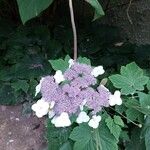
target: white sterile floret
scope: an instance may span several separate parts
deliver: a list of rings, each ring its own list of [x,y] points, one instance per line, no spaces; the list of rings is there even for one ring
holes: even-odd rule
[[[69,63],[69,67],[70,69],[73,64],[74,66],[74,61],[75,60],[71,59],[67,62]]]
[[[41,89],[41,85],[44,79],[45,78],[41,78],[40,82],[36,87],[36,91],[35,96],[39,93]]]
[[[55,127],[66,127],[71,125],[71,121],[70,121],[68,113],[64,112],[63,113],[62,112],[60,116],[55,116],[51,121],[51,123],[55,125]]]
[[[103,66],[99,66],[94,68],[93,69],[91,73],[94,77],[98,77],[100,75],[104,74],[105,70],[104,72]]]
[[[84,122],[88,122],[90,119],[86,112],[82,111],[81,111],[78,116],[76,120],[77,123],[80,124]]]
[[[114,95],[110,95],[109,98],[109,102],[110,106],[119,105],[123,104],[122,103],[122,100],[120,96],[121,96],[121,95],[120,91],[116,91],[115,90]]]
[[[52,109],[54,107],[55,103],[55,101],[52,101],[50,104],[50,109]]]
[[[49,103],[42,99],[41,99],[36,102],[36,103],[32,105],[32,110],[35,111],[36,116],[39,118],[40,118],[47,114],[49,110]]]
[[[60,83],[66,79],[64,77],[61,70],[57,70],[54,76],[55,82],[59,84]]]
[[[54,118],[55,112],[52,110],[50,110],[48,113],[48,117],[51,119],[53,116]]]
[[[93,117],[92,115],[92,119],[89,121],[88,125],[93,128],[95,129],[98,128],[99,124],[99,123],[101,120],[101,116],[97,115],[99,116],[94,115]]]

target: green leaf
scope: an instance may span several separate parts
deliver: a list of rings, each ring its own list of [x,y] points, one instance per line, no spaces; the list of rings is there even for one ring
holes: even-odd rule
[[[120,116],[116,116],[115,114],[114,119],[115,124],[120,125],[122,127],[124,127],[124,123]]]
[[[136,91],[140,91],[144,90],[144,85],[148,83],[149,78],[143,75],[143,70],[140,68],[139,68],[134,62],[129,64],[125,66],[122,66],[121,69],[121,75],[119,74],[113,75],[109,77],[109,78],[115,87],[121,89],[121,93],[125,95],[132,94],[136,93]]]
[[[80,63],[87,64],[87,65],[91,65],[91,63],[90,59],[89,59],[85,57],[78,57],[77,61]]]
[[[47,134],[48,146],[48,150],[59,150],[61,147],[62,149],[63,150],[63,147],[68,146],[70,145],[67,144],[68,140],[71,130],[71,128],[57,128],[52,125],[50,120],[48,118],[47,127]]]
[[[109,115],[108,119],[107,117],[105,121],[106,123],[106,124],[110,131],[114,136],[118,141],[121,131],[121,129],[120,125],[119,125],[114,122],[114,118],[113,120]]]
[[[97,148],[101,150],[118,150],[117,143],[117,141],[109,131],[104,122],[101,122],[99,128],[97,129],[96,130],[91,128],[87,125],[85,125],[83,124],[75,128],[74,129],[71,133],[70,137],[74,142],[75,140],[74,149],[75,150],[96,150]]]
[[[147,84],[147,87],[150,92],[150,79]]]
[[[145,124],[144,123],[144,128],[142,130],[142,137],[145,138],[145,142],[146,150],[149,150],[150,146],[150,117],[148,117],[150,116],[146,117]]]
[[[52,67],[55,71],[60,70],[63,72],[67,71],[65,70],[69,68],[69,64],[68,61],[66,61],[62,59],[58,59],[56,60],[49,60],[49,61],[52,66]]]
[[[93,21],[94,20],[95,20],[102,16],[106,15],[105,14],[101,5],[98,1],[99,0],[84,0],[91,5],[95,10],[95,13]]]
[[[149,109],[150,109],[150,94],[147,94],[140,92],[138,93],[141,106],[146,108]]]
[[[132,108],[130,108],[126,110],[126,115],[128,119],[130,119],[132,121],[136,121],[141,113],[138,111]],[[127,121],[130,122],[129,120]]]
[[[128,136],[128,131],[123,131],[123,129],[120,135],[120,138],[124,141],[130,141],[129,134]]]
[[[150,109],[146,107],[142,107],[139,102],[140,101],[138,101],[135,99],[128,99],[128,101],[124,103],[127,108],[134,109],[129,111],[134,111],[134,113],[137,111],[146,115],[150,115]]]
[[[14,90],[11,86],[7,85],[0,84],[0,88],[1,86],[0,91],[0,105],[9,105],[16,104],[17,100],[14,94]]]
[[[70,142],[69,141],[65,143],[60,147],[60,149],[58,150],[72,150],[72,146]]]
[[[24,23],[29,20],[37,16],[50,5],[52,4],[53,0],[32,0],[28,1],[24,0],[17,0],[18,6],[19,7],[19,11],[21,18],[22,22]]]
[[[18,80],[17,82],[13,82],[11,85],[13,86],[11,87],[15,89],[15,91],[23,90],[26,94],[29,88],[29,85],[26,80]]]

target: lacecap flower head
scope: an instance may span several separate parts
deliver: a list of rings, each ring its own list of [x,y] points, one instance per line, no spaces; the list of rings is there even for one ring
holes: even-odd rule
[[[122,102],[119,91],[117,91],[113,94],[103,85],[97,86],[97,77],[105,72],[102,66],[95,67],[95,68],[90,65],[85,64],[81,64],[70,59],[68,63],[68,67],[64,73],[60,70],[57,70],[55,74],[50,76],[43,77],[40,81],[39,85],[37,85],[36,90],[36,96],[40,92],[42,96],[42,99],[33,104],[32,108],[35,113],[39,118],[47,114],[48,114],[51,119],[52,124],[56,127],[66,127],[72,125],[71,119],[72,115],[76,116],[76,121],[78,124],[87,122],[90,127],[94,128],[98,127],[102,117],[96,114],[101,111],[103,107],[107,107],[117,105],[121,105]],[[88,108],[86,113],[84,110],[85,107]]]

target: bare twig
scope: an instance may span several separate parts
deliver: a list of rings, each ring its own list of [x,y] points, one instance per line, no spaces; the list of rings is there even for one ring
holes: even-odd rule
[[[129,14],[129,10],[131,6],[132,2],[132,0],[130,0],[129,3],[129,4],[126,11],[127,11],[127,17],[131,25],[132,23],[133,25],[133,22]]]
[[[69,2],[70,14],[72,26],[74,39],[74,59],[76,62],[77,58],[77,35],[76,28],[75,24],[74,15],[73,7],[72,0],[69,0]]]

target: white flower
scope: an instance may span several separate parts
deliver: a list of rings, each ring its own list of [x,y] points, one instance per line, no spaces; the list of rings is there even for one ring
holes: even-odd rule
[[[87,102],[86,99],[84,99],[80,106],[80,110],[82,111],[84,107],[84,106],[86,103]]]
[[[50,110],[48,113],[49,118],[50,118],[54,117],[55,113],[53,110]]]
[[[47,114],[49,110],[49,103],[42,99],[38,100],[35,104],[32,105],[32,110],[35,111],[37,117],[40,118]]]
[[[89,121],[88,125],[93,128],[95,129],[98,128],[99,124],[99,123],[101,120],[101,116],[98,116],[94,115],[93,117],[92,115],[92,119]]]
[[[44,79],[45,78],[41,78],[40,82],[36,87],[36,91],[35,96],[39,93],[41,89],[41,85]]]
[[[50,109],[52,109],[54,107],[55,103],[55,101],[52,101],[50,105]]]
[[[94,68],[93,69],[91,73],[94,77],[98,77],[100,75],[104,74],[105,70],[104,72],[103,66],[99,66]]]
[[[86,112],[82,111],[81,111],[78,116],[76,120],[77,123],[79,124],[84,122],[88,122],[90,118],[89,117]]]
[[[61,70],[57,70],[54,76],[55,82],[59,84],[60,83],[66,79],[64,77]]]
[[[120,98],[121,94],[120,91],[116,91],[115,90],[114,95],[110,95],[109,98],[109,102],[110,106],[119,105],[123,104],[122,103],[122,99]]]
[[[69,67],[70,69],[73,64],[74,66],[74,61],[75,60],[71,59],[67,62],[69,63]]]
[[[71,121],[70,121],[68,113],[64,112],[63,113],[62,112],[60,116],[55,116],[51,121],[51,123],[55,125],[55,127],[66,127],[71,125]]]

